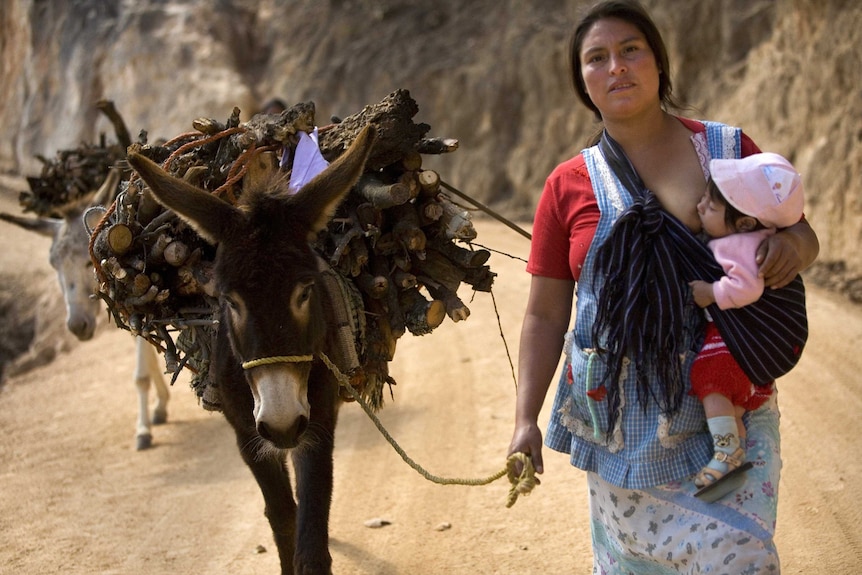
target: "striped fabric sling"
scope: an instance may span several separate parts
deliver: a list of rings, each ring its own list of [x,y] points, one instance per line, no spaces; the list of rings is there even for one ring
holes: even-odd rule
[[[613,429],[620,398],[618,386],[624,358],[628,357],[637,367],[638,401],[644,406],[650,397],[657,401],[665,413],[672,414],[679,409],[684,395],[686,379],[681,372],[680,354],[686,351],[684,308],[689,296],[688,282],[697,279],[714,282],[724,274],[708,248],[679,220],[664,210],[653,193],[646,189],[621,147],[604,131],[598,147],[611,168],[634,200],[616,221],[610,235],[597,252],[594,278],[599,278],[597,315],[592,331],[594,346],[605,355],[608,367],[605,383],[608,393],[609,429]],[[721,310],[714,303],[708,310],[732,355],[755,385],[765,385],[791,370],[799,360],[809,334],[802,277],[798,275],[789,285],[777,290],[767,288],[757,302],[740,308]],[[652,373],[658,385],[650,384]]]

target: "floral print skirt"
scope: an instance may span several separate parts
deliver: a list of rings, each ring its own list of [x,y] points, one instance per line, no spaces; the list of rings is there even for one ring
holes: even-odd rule
[[[746,415],[747,439],[747,459],[754,464],[743,486],[714,503],[706,503],[692,496],[696,490],[691,477],[652,488],[634,490],[619,488],[603,480],[596,473],[588,473],[594,560],[593,573],[597,575],[630,575],[719,574],[723,575],[776,574],[780,572],[778,556],[773,539],[777,512],[777,490],[781,465],[776,396],[772,396],[764,406]]]

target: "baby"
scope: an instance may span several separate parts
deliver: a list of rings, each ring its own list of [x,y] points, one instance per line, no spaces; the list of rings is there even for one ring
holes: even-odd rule
[[[726,274],[712,284],[699,280],[690,282],[696,304],[702,308],[716,303],[720,309],[741,307],[758,300],[765,289],[755,258],[758,246],[778,229],[796,224],[803,215],[803,191],[801,177],[786,159],[775,153],[759,153],[740,159],[710,160],[710,176],[706,191],[697,208],[704,232],[711,238],[708,245]],[[695,484],[701,488],[696,497],[712,491],[706,499],[713,501],[726,494],[719,484],[745,471],[745,429],[742,419],[743,414],[762,405],[772,393],[772,385],[754,386],[730,353],[706,311],[708,321],[705,340],[691,371],[692,393],[702,401],[715,448],[714,458],[695,476]]]

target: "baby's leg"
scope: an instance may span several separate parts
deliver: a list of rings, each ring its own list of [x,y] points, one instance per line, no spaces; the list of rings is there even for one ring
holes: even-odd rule
[[[739,406],[734,406],[735,415],[737,423],[738,435],[740,439],[740,442],[744,447],[747,434],[745,426],[743,420],[743,416],[746,412],[746,408]]]
[[[719,393],[710,393],[703,398],[702,402],[707,419],[715,417],[728,416],[736,418],[738,414],[736,408],[728,397]],[[741,420],[741,414],[739,416]]]
[[[713,441],[715,449],[715,455],[695,478],[695,484],[699,487],[705,487],[717,482],[730,472],[738,468],[744,463],[745,453],[743,446],[744,429],[741,418],[744,409],[740,412],[727,397],[717,393],[712,393],[704,397],[703,403],[707,418],[707,422]]]

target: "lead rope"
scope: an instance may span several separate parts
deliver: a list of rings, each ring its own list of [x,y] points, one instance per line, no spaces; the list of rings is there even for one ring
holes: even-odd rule
[[[318,356],[330,370],[341,385],[362,408],[377,428],[395,450],[410,467],[428,480],[440,485],[455,485],[480,486],[492,483],[505,475],[511,483],[506,507],[512,507],[520,495],[527,495],[540,481],[535,475],[535,470],[530,457],[523,453],[515,453],[508,457],[506,465],[503,469],[487,477],[475,479],[461,478],[446,478],[434,475],[429,472],[407,455],[397,442],[388,432],[361,395],[354,389],[349,380],[341,371],[322,351]],[[250,363],[258,362],[275,363],[275,358],[264,358]],[[521,465],[521,473],[517,472],[518,463]]]

